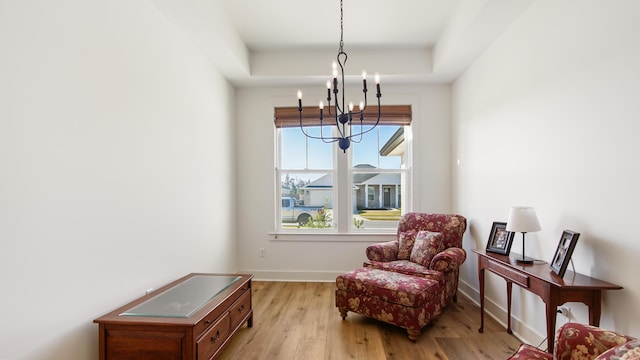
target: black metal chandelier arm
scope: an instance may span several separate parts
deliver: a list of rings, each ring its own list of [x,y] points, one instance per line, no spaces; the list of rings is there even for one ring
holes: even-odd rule
[[[323,142],[327,143],[331,143],[339,140],[341,137],[330,136],[326,137],[323,134],[323,126],[320,126],[320,138]],[[336,127],[340,128],[339,127],[337,120],[336,121]]]
[[[302,111],[300,108],[300,128],[302,132],[305,136],[309,138],[321,140],[326,143],[332,143],[337,141],[344,137],[345,136],[339,137],[333,137],[335,136],[325,137],[323,134],[323,126],[321,122],[320,131],[320,136],[313,135],[307,132],[305,129],[302,118]]]
[[[304,129],[304,127],[301,127],[301,129],[304,135],[309,138],[321,140],[326,143],[331,143],[337,141],[341,139],[340,137],[328,137],[318,136],[307,133]]]
[[[347,138],[350,142],[355,143],[360,143],[363,139],[362,132],[363,125],[361,120],[359,125],[361,130],[361,131],[360,133],[354,134],[352,130],[352,135],[351,135]],[[358,125],[354,125],[357,126],[358,126]],[[356,138],[357,136],[357,140]]]
[[[337,56],[337,62],[340,67],[341,80],[342,102],[342,110],[338,102],[337,93],[337,87],[334,88],[334,94],[336,94],[335,100],[337,107],[341,113],[345,113],[347,110],[347,105],[345,101],[345,84],[344,65],[346,65],[347,55],[344,51],[340,51]],[[344,62],[340,62],[340,56],[344,54]],[[337,80],[334,78],[334,82]]]
[[[338,119],[340,118],[337,116],[335,117],[334,118],[335,122],[335,126],[337,130],[339,136],[332,136],[329,138],[334,138],[338,139],[346,137],[344,136],[345,132]]]
[[[356,114],[357,114],[361,119],[363,115],[365,110],[366,110],[368,104],[367,97],[367,92],[366,87],[364,90],[363,88],[364,99],[362,103],[361,101],[361,105],[362,105],[357,113],[353,113]]]
[[[346,138],[352,139],[352,138],[357,136],[361,136],[371,131],[379,124],[381,115],[380,104],[378,104],[377,118],[375,123],[368,129],[364,131],[362,131],[362,130],[358,133],[353,133]],[[362,126],[362,119],[361,122],[361,129],[362,129],[363,124]]]
[[[330,102],[329,103],[327,107],[328,109],[328,113],[330,117],[335,119],[336,125],[338,124],[338,117],[342,112],[343,114],[342,110],[337,103],[333,105],[332,106]],[[335,112],[332,112],[332,108],[335,108]]]

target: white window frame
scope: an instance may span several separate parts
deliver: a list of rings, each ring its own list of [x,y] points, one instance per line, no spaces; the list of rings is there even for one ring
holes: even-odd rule
[[[353,168],[351,154],[348,149],[346,155],[338,147],[337,142],[333,144],[332,151],[333,169],[285,169],[281,168],[282,145],[281,128],[276,128],[275,179],[276,189],[274,202],[276,205],[274,222],[275,234],[314,234],[318,235],[327,234],[336,235],[334,234],[346,235],[378,233],[383,234],[393,234],[397,231],[397,227],[373,229],[356,229],[353,225],[353,215],[351,209],[355,208],[352,193],[352,181],[354,173],[370,172],[381,173],[401,173],[405,180],[401,188],[401,195],[403,214],[412,211],[413,178],[412,163],[412,132],[411,125],[407,125],[404,130],[405,152],[405,165],[400,169],[367,169]],[[332,213],[333,227],[326,229],[313,229],[309,228],[299,229],[287,229],[282,227],[281,190],[281,178],[284,173],[300,173],[302,172],[315,173],[333,173],[332,199],[333,205]],[[306,138],[306,145],[311,140]]]

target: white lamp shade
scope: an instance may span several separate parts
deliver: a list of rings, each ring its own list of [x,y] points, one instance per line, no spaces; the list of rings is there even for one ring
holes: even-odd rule
[[[515,207],[511,207],[506,227],[506,231],[517,232],[521,232],[523,233],[537,231],[541,230],[541,228],[534,209],[533,207],[519,206]]]

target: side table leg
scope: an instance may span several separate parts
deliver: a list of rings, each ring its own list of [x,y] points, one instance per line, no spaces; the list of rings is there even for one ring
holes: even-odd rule
[[[600,322],[601,312],[601,290],[594,290],[592,295],[592,299],[591,303],[588,308],[589,316],[589,324],[593,326],[599,326]]]
[[[481,333],[483,332],[484,322],[484,268],[479,268],[479,280],[480,302],[480,318],[481,322],[480,327],[478,331]]]
[[[507,281],[507,307],[508,311],[507,322],[507,331],[508,335],[513,333],[511,327],[511,313],[512,293],[512,284],[514,284],[510,281]]]
[[[554,349],[555,331],[557,308],[558,304],[552,301],[546,304],[547,328],[547,352],[552,353]]]

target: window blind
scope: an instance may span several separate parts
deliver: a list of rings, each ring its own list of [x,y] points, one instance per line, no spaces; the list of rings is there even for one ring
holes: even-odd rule
[[[412,120],[411,105],[385,105],[380,107],[380,118],[379,125],[394,125],[405,126],[410,125]],[[274,110],[274,123],[277,128],[296,127],[300,127],[300,114],[297,107],[276,107]],[[302,122],[303,126],[319,126],[319,107],[315,106],[304,106],[302,114]],[[363,125],[371,125],[375,124],[378,110],[378,106],[367,106],[364,115]],[[329,115],[328,107],[325,106],[323,113],[323,123],[327,125],[334,125],[334,116]],[[359,124],[359,117],[354,115],[353,122]],[[336,110],[332,106],[332,111]]]

